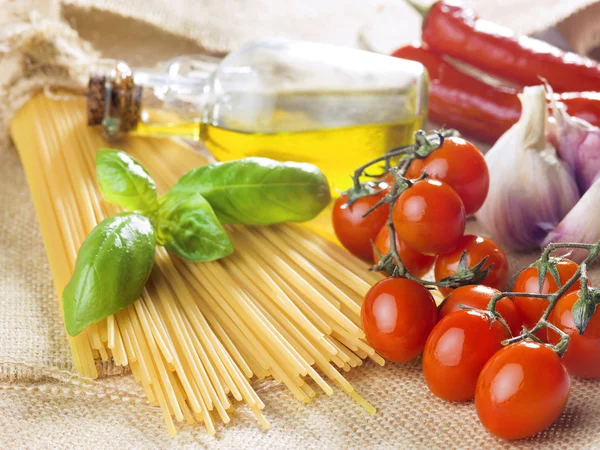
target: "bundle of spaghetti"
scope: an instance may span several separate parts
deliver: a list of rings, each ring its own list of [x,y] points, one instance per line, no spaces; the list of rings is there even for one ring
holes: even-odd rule
[[[235,402],[245,402],[264,428],[269,425],[262,413],[264,405],[252,387],[252,380],[271,377],[285,384],[298,400],[308,403],[316,394],[315,387],[331,396],[335,384],[371,413],[375,409],[358,394],[340,372],[360,365],[368,358],[382,365],[385,361],[367,344],[360,326],[360,304],[365,293],[378,276],[367,271],[367,266],[330,242],[299,226],[286,224],[269,227],[228,227],[236,252],[223,260],[198,264],[186,262],[157,247],[155,266],[141,298],[132,305],[88,328],[75,337],[68,337],[76,370],[87,377],[98,378],[99,361],[130,367],[134,377],[143,387],[150,402],[161,407],[169,432],[176,433],[175,421],[202,422],[210,434],[215,432],[215,418],[227,423]],[[96,183],[94,159],[95,151],[108,145],[97,131],[86,127],[84,99],[51,99],[40,94],[25,105],[12,122],[11,135],[20,154],[30,187],[59,300],[73,270],[78,249],[87,235],[98,222],[120,211],[104,201]],[[139,160],[156,180],[159,192],[165,193],[183,173],[207,162],[200,155],[182,144],[169,140],[129,138],[117,146]]]

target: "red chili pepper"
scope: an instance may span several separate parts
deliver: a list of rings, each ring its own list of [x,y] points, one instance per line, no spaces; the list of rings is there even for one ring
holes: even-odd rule
[[[494,87],[455,68],[440,56],[417,45],[407,45],[395,51],[393,56],[420,62],[427,69],[430,78],[429,117],[433,120],[448,127],[455,128],[464,133],[483,140],[496,140],[520,118],[520,103],[515,89]]]
[[[430,79],[429,118],[448,127],[455,128],[473,137],[488,141],[495,141],[519,119],[521,111],[521,105],[518,95],[519,89],[498,87],[486,83],[456,68],[437,54],[417,44],[404,46],[394,52],[393,56],[419,62],[425,66],[429,74]],[[592,92],[555,94],[557,99],[566,105],[568,112],[600,127],[600,93]]]
[[[573,116],[580,118],[600,128],[600,92],[566,92],[564,93],[558,94],[558,100],[565,104],[568,113]]]
[[[539,85],[541,77],[545,78],[555,92],[584,91],[600,91],[600,65],[592,59],[570,52],[566,52],[545,42],[522,35],[515,34],[512,30],[478,18],[473,10],[449,2],[441,1],[434,4],[425,15],[422,32],[422,40],[432,50],[468,63],[492,75],[514,82],[519,85]]]

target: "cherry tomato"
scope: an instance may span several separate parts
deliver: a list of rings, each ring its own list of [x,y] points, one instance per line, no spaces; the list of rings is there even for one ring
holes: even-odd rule
[[[367,261],[372,261],[372,256],[373,252],[372,245],[381,229],[384,225],[389,217],[389,205],[385,203],[363,218],[362,216],[385,195],[385,191],[380,191],[382,192],[358,198],[352,205],[347,205],[348,195],[341,195],[336,201],[334,205],[332,218],[333,226],[336,236],[345,248],[353,254]]]
[[[539,290],[538,271],[536,267],[529,267],[520,273],[515,282],[513,289],[514,292],[537,293],[547,294],[556,292],[559,288],[553,276],[548,272],[545,276],[542,291]],[[521,314],[522,319],[525,326],[530,329],[538,322],[548,305],[548,301],[545,299],[530,297],[514,297],[514,301]],[[561,285],[570,279],[578,269],[578,265],[572,261],[567,259],[562,259],[557,265]],[[578,280],[567,292],[579,291],[580,287],[580,283]],[[543,330],[535,334],[542,340],[546,340],[546,332]]]
[[[437,309],[434,299],[427,289],[417,282],[403,278],[395,277],[390,277],[377,282],[367,293],[362,306],[361,313],[362,328],[370,345],[386,359],[396,362],[403,362],[413,359],[422,352],[427,337],[437,321]]]
[[[431,332],[426,342],[422,359],[423,374],[430,390],[434,395],[449,401],[466,401],[473,398],[478,377],[482,369],[489,358],[502,348],[502,341],[511,337],[509,331],[498,321],[490,322],[490,318],[484,312],[460,310],[454,312],[440,320]]]
[[[393,221],[398,237],[408,245],[421,253],[431,255],[452,251],[457,245],[464,232],[466,219],[464,206],[458,194],[446,183],[436,180],[427,179],[416,183],[402,192],[396,201],[393,211]]]
[[[412,162],[406,174],[407,178],[418,178],[424,170],[431,177],[446,182],[458,193],[464,204],[467,215],[472,215],[482,206],[489,190],[489,171],[484,156],[474,145],[463,139],[456,137],[445,138],[441,147],[436,150],[424,159],[418,159]]]
[[[410,274],[416,277],[421,277],[428,273],[432,267],[435,261],[435,257],[422,254],[408,246],[403,241],[399,240],[396,234],[396,247],[400,258]],[[390,249],[390,231],[388,226],[383,226],[375,241],[375,249],[378,251],[373,250],[373,257],[376,264],[380,261],[377,252],[382,255],[386,255]]]
[[[446,299],[441,304],[439,310],[439,315],[440,319],[455,311],[461,310],[460,305],[468,306],[482,310],[486,309],[493,295],[499,293],[497,289],[482,285],[469,285],[454,289]],[[500,314],[509,327],[513,336],[520,334],[522,327],[522,320],[519,312],[513,301],[509,298],[505,297],[496,303],[496,312]]]
[[[574,323],[573,316],[571,311],[574,303],[578,300],[579,292],[571,292],[561,297],[556,304],[549,317],[550,322],[570,336],[568,347],[562,359],[570,374],[575,376],[587,378],[600,378],[600,310],[596,310],[587,326],[583,335],[580,334]],[[548,342],[555,344],[559,342],[560,336],[550,328],[546,328]]]
[[[558,355],[549,346],[528,341],[521,341],[504,348],[491,357],[482,370],[477,383],[475,398],[475,405],[480,420],[485,428],[495,436],[506,439],[518,439],[532,436],[548,427],[559,417],[567,402],[570,388],[570,380],[566,369]]]
[[[491,271],[480,284],[486,285],[496,289],[503,289],[508,279],[508,261],[506,256],[502,249],[493,241],[484,237],[473,235],[466,235],[461,237],[455,249],[451,252],[439,255],[436,261],[435,268],[435,280],[439,281],[456,273],[458,268],[459,261],[463,252],[466,251],[467,263],[469,268],[474,266],[487,256],[488,258],[486,263],[484,269],[493,264]],[[447,295],[453,290],[446,288],[438,288],[443,295]]]

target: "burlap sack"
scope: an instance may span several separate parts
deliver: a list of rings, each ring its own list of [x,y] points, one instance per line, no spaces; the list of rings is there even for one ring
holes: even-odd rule
[[[183,426],[176,437],[168,436],[159,409],[148,404],[140,387],[127,375],[104,370],[106,377],[91,383],[72,373],[72,365],[35,214],[19,159],[14,149],[4,140],[0,149],[0,448],[193,448],[203,446],[232,448],[372,448],[376,447],[425,448],[596,448],[600,447],[600,383],[574,380],[568,407],[556,424],[535,438],[514,444],[491,438],[478,423],[472,403],[448,404],[429,394],[423,382],[419,361],[403,364],[390,364],[381,368],[368,363],[346,375],[351,383],[379,409],[372,417],[339,391],[331,399],[321,394],[312,405],[299,404],[283,386],[269,381],[255,386],[266,405],[265,413],[273,428],[268,432],[260,431],[247,408],[239,407],[229,426],[219,426],[216,439],[207,435],[203,428]],[[218,1],[177,0],[165,5],[158,1],[78,0],[59,4],[42,1],[10,1],[0,8],[0,19],[6,24],[0,31],[0,123],[3,134],[11,114],[35,91],[49,84],[54,86],[82,84],[83,76],[73,65],[78,60],[97,57],[94,48],[105,55],[124,58],[136,65],[148,65],[176,54],[201,52],[223,53],[256,36],[279,34],[355,46],[362,32],[383,51],[418,36],[419,23],[416,14],[396,0],[369,2],[354,0],[280,2],[276,0]],[[481,14],[526,32],[537,31],[555,23],[591,1],[527,1],[495,2],[477,1]],[[510,254],[513,272],[534,258],[533,254]],[[40,16],[30,17],[34,6],[40,10]],[[468,231],[482,231],[472,222]],[[78,33],[92,44],[82,41]]]

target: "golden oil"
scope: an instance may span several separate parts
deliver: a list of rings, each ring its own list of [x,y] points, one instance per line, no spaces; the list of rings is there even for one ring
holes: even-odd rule
[[[140,135],[185,137],[202,141],[217,160],[223,161],[252,156],[260,156],[282,161],[298,161],[312,163],[319,167],[329,179],[332,190],[346,190],[351,184],[350,176],[357,167],[366,162],[382,155],[389,149],[413,143],[413,133],[422,126],[422,118],[414,117],[413,119],[391,123],[375,123],[345,127],[302,131],[263,133],[242,132],[206,124],[192,123],[167,123],[147,125],[141,122],[134,133]]]
[[[282,161],[299,161],[311,163],[319,167],[328,178],[332,189],[345,190],[352,184],[350,176],[358,166],[383,154],[391,148],[411,143],[415,131],[421,127],[421,120],[416,119],[408,122],[356,125],[356,126],[308,131],[269,133],[247,133],[210,126],[200,127],[200,138],[218,160],[229,160],[252,156],[261,156]]]

